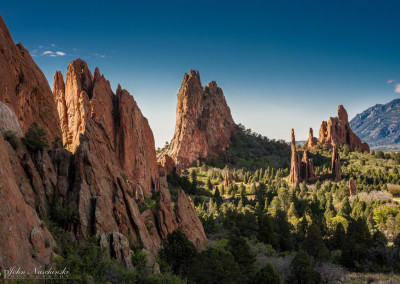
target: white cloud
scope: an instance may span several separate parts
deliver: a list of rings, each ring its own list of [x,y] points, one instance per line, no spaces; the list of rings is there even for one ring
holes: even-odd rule
[[[52,47],[56,47],[56,46],[53,42],[51,45]]]
[[[400,93],[400,84],[396,84],[394,92],[396,93]]]
[[[48,51],[45,51],[41,54],[42,56],[45,55],[52,57],[61,56],[65,56],[66,54],[65,52],[59,51],[55,52],[47,50]]]
[[[396,81],[392,79],[391,79],[387,81],[387,84],[390,84]]]

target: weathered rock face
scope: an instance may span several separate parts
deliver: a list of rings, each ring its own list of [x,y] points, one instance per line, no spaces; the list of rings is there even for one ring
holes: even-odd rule
[[[337,147],[333,147],[332,155],[332,159],[331,168],[332,174],[335,180],[341,180],[342,176],[341,171],[340,159],[339,154]]]
[[[173,208],[164,169],[159,169],[157,164],[153,134],[146,119],[142,114],[132,96],[118,85],[116,94],[113,93],[108,82],[96,67],[93,77],[85,62],[78,59],[68,65],[65,85],[61,75],[56,72],[53,92],[59,106],[58,108],[63,127],[68,133],[64,138],[64,142],[70,150],[75,152],[73,166],[75,175],[73,179],[72,190],[68,202],[76,207],[79,218],[73,229],[78,238],[83,239],[95,234],[119,232],[135,241],[140,239],[146,249],[155,252],[160,247],[162,239],[175,229],[185,229],[188,236],[199,248],[203,248],[203,242],[206,238],[199,219],[188,208],[178,211]],[[154,210],[146,209],[145,198],[160,200]],[[127,253],[123,249],[120,254],[125,257]],[[178,196],[176,203],[178,204],[183,197]],[[122,257],[122,263],[128,264]]]
[[[172,140],[168,148],[164,153],[173,159],[178,174],[183,169],[191,165],[200,158],[206,159],[217,155],[231,145],[231,138],[235,129],[235,124],[232,118],[230,110],[226,102],[223,92],[217,85],[215,81],[213,81],[203,88],[201,84],[199,73],[191,69],[190,74],[185,74],[181,87],[177,96],[176,123],[174,135]],[[163,160],[163,154],[158,159],[161,164]]]
[[[292,129],[291,136],[291,152],[292,150],[291,159],[291,166],[290,170],[289,181],[293,186],[303,181],[307,181],[315,177],[314,172],[312,159],[308,159],[307,151],[302,152],[296,149],[294,129]],[[301,156],[302,153],[302,157]]]
[[[52,256],[56,256],[53,252],[53,248],[55,244],[54,240],[42,221],[39,218],[35,210],[35,206],[41,204],[41,199],[45,199],[45,193],[51,194],[51,189],[52,185],[44,186],[41,182],[36,184],[42,188],[33,187],[38,180],[29,180],[28,175],[24,170],[21,165],[24,156],[26,156],[26,150],[22,149],[15,151],[10,144],[3,140],[3,129],[0,129],[0,202],[1,206],[0,215],[0,251],[0,270],[7,269],[12,266],[16,266],[32,273],[35,266],[45,265],[49,263]],[[0,117],[8,117],[8,121],[17,121],[14,113],[7,107],[3,105],[0,109]],[[11,129],[7,127],[6,130],[11,130],[17,133],[21,131],[18,125],[10,124]],[[34,166],[31,170],[35,177],[40,179],[40,175]],[[20,142],[18,147],[23,148]]]
[[[18,121],[24,134],[33,122],[37,122],[40,126],[46,130],[48,141],[53,142],[55,137],[61,137],[61,131],[58,116],[48,83],[43,73],[35,63],[27,50],[20,43],[15,45],[8,29],[0,15],[0,101],[10,106],[16,115]]]
[[[352,176],[349,181],[349,190],[350,196],[354,196],[357,195],[357,190],[355,182]]]
[[[60,224],[81,240],[98,234],[101,244],[125,266],[130,267],[130,250],[126,239],[140,240],[147,250],[155,254],[167,233],[179,228],[201,249],[206,238],[201,224],[189,200],[183,192],[178,193],[174,208],[168,188],[165,171],[158,168],[152,131],[133,98],[128,92],[119,87],[115,95],[111,90],[109,82],[96,70],[93,77],[84,61],[76,60],[69,65],[65,84],[60,72],[56,72],[52,94],[45,78],[22,45],[15,46],[4,23],[0,18],[0,164],[0,201],[2,205],[0,215],[0,270],[15,266],[28,271],[35,267],[49,265],[54,254],[55,241],[38,215],[49,218],[55,206],[67,208],[77,217],[69,223]],[[28,151],[19,139],[35,120],[45,130],[51,143],[55,137],[62,137],[63,142],[70,151],[63,149],[61,143],[54,143],[53,148],[42,151]],[[17,142],[13,146],[3,139],[3,131],[15,131]],[[146,198],[156,199],[156,206],[150,208],[145,204]]]
[[[68,150],[75,152],[80,144],[80,135],[84,134],[89,124],[93,125],[91,131],[105,135],[101,139],[118,160],[113,162],[120,167],[124,173],[130,175],[144,190],[148,196],[155,187],[155,182],[158,171],[154,146],[154,139],[147,120],[142,114],[132,96],[119,86],[116,95],[112,92],[109,81],[108,82],[96,67],[94,77],[83,60],[77,59],[70,63],[67,70],[66,81],[64,85],[62,74],[57,71],[54,77],[53,93],[57,102],[58,110],[63,131],[63,142]],[[106,152],[96,151],[100,154],[111,154]],[[108,157],[102,157],[107,161]]]
[[[343,106],[344,105],[339,105],[338,110],[338,117],[331,117],[328,122],[324,121],[322,123],[319,132],[319,142],[322,144],[328,145],[330,148],[346,144],[350,147],[351,150],[360,149],[361,151],[365,151],[369,152],[369,147],[367,143],[362,143],[359,137],[357,137],[351,129],[349,124],[347,112]]]
[[[307,141],[306,142],[306,147],[311,148],[317,145],[318,141],[318,139],[313,136],[313,129],[311,128],[309,128],[309,137]]]

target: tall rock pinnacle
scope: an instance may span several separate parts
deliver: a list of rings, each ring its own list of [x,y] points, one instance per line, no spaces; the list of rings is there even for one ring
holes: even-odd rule
[[[292,129],[291,134],[291,165],[290,170],[289,181],[292,186],[303,181],[307,181],[315,177],[314,172],[313,163],[312,159],[308,158],[308,154],[307,151],[302,152],[297,150],[296,146],[295,139],[294,129]]]
[[[164,166],[171,171],[174,166],[178,173],[183,169],[190,166],[199,158],[207,159],[216,156],[221,152],[227,149],[231,143],[230,139],[235,130],[235,124],[221,88],[218,87],[215,81],[210,82],[207,86],[202,87],[199,72],[191,70],[189,74],[185,74],[184,78],[177,96],[176,121],[174,136],[168,148],[159,158],[159,162]],[[171,161],[170,157],[175,164],[171,166]]]

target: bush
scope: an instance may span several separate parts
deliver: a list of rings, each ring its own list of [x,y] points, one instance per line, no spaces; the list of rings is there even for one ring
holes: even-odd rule
[[[8,142],[12,147],[15,150],[18,146],[18,140],[14,131],[8,130],[4,132],[3,135],[4,140]]]
[[[36,151],[41,151],[50,146],[47,139],[45,130],[43,128],[39,128],[38,124],[34,121],[31,126],[25,134],[25,136],[21,139],[24,144],[29,149],[27,150]]]
[[[174,274],[185,275],[194,258],[198,255],[197,250],[193,243],[189,240],[185,234],[178,230],[177,230],[167,235],[166,239],[163,242],[163,248],[160,250],[159,255],[162,261],[164,261],[169,264]]]
[[[274,270],[273,266],[269,263],[268,264],[263,267],[263,268],[259,270],[253,278],[251,283],[257,284],[259,283],[274,284],[278,284],[282,283],[279,274]]]

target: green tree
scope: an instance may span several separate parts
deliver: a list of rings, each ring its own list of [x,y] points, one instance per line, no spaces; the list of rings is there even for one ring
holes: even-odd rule
[[[233,256],[235,260],[235,262],[239,264],[239,267],[243,275],[246,276],[252,274],[253,270],[253,264],[255,261],[255,257],[251,252],[251,251],[250,247],[246,241],[243,237],[240,237],[235,234],[234,234],[229,237],[228,247],[230,252]]]
[[[234,260],[234,257],[228,252],[218,249],[213,248],[209,248],[199,254],[194,260],[193,264],[191,265],[187,275],[188,279],[197,283],[201,284],[205,284],[236,283],[243,283],[243,278],[238,265]]]
[[[169,233],[163,242],[163,246],[159,253],[160,258],[170,265],[171,268],[174,273],[180,275],[185,275],[188,269],[195,258],[198,254],[197,250],[193,243],[189,240],[185,234],[178,230]]]
[[[309,228],[307,235],[302,246],[305,251],[316,259],[321,260],[327,257],[328,255],[328,251],[323,241],[321,234],[321,232],[317,224],[313,223]]]
[[[300,250],[296,255],[292,261],[291,266],[291,274],[289,278],[289,283],[306,284],[320,283],[320,275],[312,268],[311,264],[311,260],[308,254],[304,250]]]
[[[28,149],[29,150],[34,151],[43,150],[48,147],[50,146],[46,137],[46,133],[44,129],[39,127],[37,123],[38,122],[33,122],[31,126],[25,134],[25,136],[21,139],[23,143]]]
[[[207,188],[210,192],[211,190],[212,192],[213,186],[209,177],[207,179]]]
[[[278,273],[274,270],[273,266],[269,263],[268,263],[256,273],[251,282],[251,283],[256,284],[281,284],[282,282],[280,277]]]

